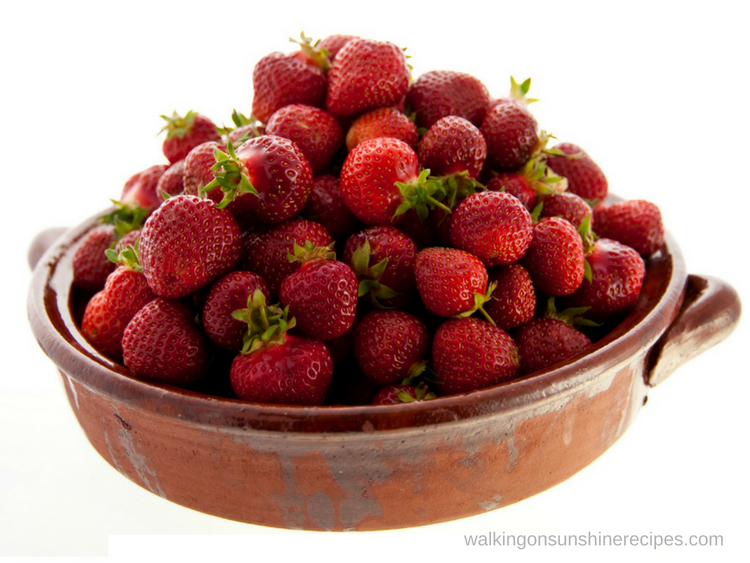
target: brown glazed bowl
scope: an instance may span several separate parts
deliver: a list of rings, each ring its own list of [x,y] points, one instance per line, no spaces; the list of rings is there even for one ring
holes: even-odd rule
[[[559,484],[595,460],[625,432],[646,401],[650,389],[670,375],[681,364],[727,337],[739,320],[741,305],[736,291],[718,279],[688,275],[678,247],[672,239],[649,261],[643,290],[635,310],[582,357],[503,385],[426,402],[387,406],[321,407],[272,406],[216,397],[137,380],[124,368],[99,355],[80,335],[71,310],[72,255],[80,239],[97,223],[94,217],[59,237],[39,260],[39,253],[58,232],[41,235],[29,253],[35,267],[27,311],[37,340],[61,374],[72,410],[94,448],[118,471],[141,486],[170,501],[216,516],[259,525],[307,530],[378,530],[418,526],[466,517],[514,503]]]

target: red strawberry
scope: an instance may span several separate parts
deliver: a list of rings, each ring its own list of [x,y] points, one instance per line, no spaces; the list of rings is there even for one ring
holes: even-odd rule
[[[353,39],[357,38],[356,36],[339,34],[334,34],[319,41],[317,47],[322,50],[325,50],[331,63],[334,61],[337,54],[346,43]]]
[[[429,391],[425,384],[421,383],[418,385],[392,385],[382,388],[373,399],[371,404],[376,405],[384,405],[408,403],[436,399],[435,393]]]
[[[236,222],[228,211],[217,208],[211,200],[188,195],[179,195],[166,200],[147,220],[141,232],[140,249],[144,275],[153,291],[161,297],[177,298],[189,295],[208,285],[231,270],[240,259],[242,251],[242,237]]]
[[[326,95],[327,80],[324,71],[316,65],[310,64],[293,53],[289,54],[274,52],[260,59],[255,66],[253,72],[253,87],[254,95],[252,105],[252,115],[262,122],[267,122],[273,113],[284,106],[297,103],[317,107],[323,107]]]
[[[342,130],[336,119],[329,113],[321,109],[301,104],[291,104],[281,108],[272,114],[266,125],[265,131],[266,135],[274,135],[294,141],[309,161],[313,174],[317,174],[321,172],[328,166],[338,150],[343,137]]]
[[[338,52],[328,74],[328,87],[326,99],[326,109],[333,114],[340,117],[354,116],[372,109],[394,105],[407,93],[410,76],[410,71],[403,50],[392,43],[358,38],[348,41]]]
[[[594,208],[595,230],[598,236],[615,240],[632,248],[643,256],[649,256],[661,248],[664,242],[664,228],[660,209],[654,204],[644,200],[629,200],[610,204],[599,204]]]
[[[471,178],[478,178],[482,170],[487,154],[487,145],[480,131],[469,121],[463,118],[455,116],[447,116],[434,123],[429,129],[420,142],[418,153],[420,161],[424,167],[430,169],[432,175],[445,176],[459,174],[464,174]]]
[[[476,256],[464,251],[452,248],[432,247],[420,251],[415,262],[415,274],[417,287],[421,298],[427,309],[437,315],[445,317],[467,316],[478,310],[483,312],[482,304],[488,300],[488,277],[486,267]]]
[[[527,268],[537,290],[541,291],[550,295],[568,295],[577,290],[584,278],[584,253],[582,237],[569,221],[558,217],[543,218],[534,226],[532,242],[522,260],[522,264]]]
[[[516,197],[527,209],[531,210],[535,207],[537,200],[537,193],[532,186],[530,181],[524,174],[516,172],[502,172],[491,178],[486,185],[487,190],[491,191],[506,192]]]
[[[261,124],[252,116],[247,117],[234,109],[231,118],[236,127],[226,134],[226,140],[231,141],[235,147],[240,145],[249,139],[261,136],[265,133],[265,127]]]
[[[304,218],[319,223],[325,227],[333,238],[347,237],[361,227],[359,220],[349,211],[341,195],[340,186],[340,179],[331,175],[321,175],[314,178],[311,192],[307,202],[301,213]],[[325,246],[330,243],[321,244],[316,242],[316,246]]]
[[[183,181],[184,191],[185,194],[196,196],[202,196],[201,190],[214,181],[213,167],[217,163],[214,154],[216,149],[225,150],[225,146],[218,142],[211,141],[199,145],[195,147],[189,152],[184,161]],[[223,198],[223,194],[220,189],[215,189],[207,194],[215,203],[219,203]]]
[[[355,319],[358,291],[358,281],[356,275],[348,265],[336,260],[323,258],[319,249],[303,251],[298,245],[294,255],[303,264],[282,282],[279,292],[279,299],[282,305],[289,308],[289,314],[295,317],[297,326],[309,336],[325,340],[338,337],[351,328]]]
[[[163,200],[157,189],[158,184],[161,177],[167,169],[169,165],[155,165],[135,174],[128,179],[123,188],[120,200],[124,204],[143,208],[150,212],[158,207]]]
[[[481,124],[489,107],[490,99],[487,89],[483,83],[476,78],[468,74],[452,71],[431,71],[423,74],[413,82],[409,88],[406,99],[406,103],[412,111],[416,111],[416,121],[419,126],[427,129],[442,118],[453,115],[466,119],[476,126]]]
[[[526,374],[538,371],[573,357],[591,345],[590,339],[583,333],[567,322],[556,318],[548,317],[537,317],[518,328],[514,333],[515,340],[519,348],[521,359],[521,372]]]
[[[308,241],[312,247],[326,247],[333,243],[333,238],[323,226],[315,222],[299,219],[292,219],[276,226],[264,233],[252,233],[247,236],[244,242],[244,249],[245,255],[244,266],[249,270],[257,273],[267,282],[271,295],[277,295],[282,281],[300,267],[300,262],[288,260],[288,255],[294,252],[294,244],[304,247]]]
[[[435,245],[437,234],[437,230],[436,226],[444,216],[446,218],[446,224],[450,218],[450,214],[445,212],[439,208],[434,209],[429,215],[426,221],[420,220],[416,210],[413,208],[406,211],[402,217],[396,217],[397,221],[396,228],[411,238],[420,250]],[[449,246],[449,239],[444,244],[444,246]]]
[[[117,234],[113,225],[102,225],[89,231],[76,250],[73,257],[73,280],[78,287],[95,292],[103,288],[108,276],[115,270],[115,264],[108,259],[105,253],[107,249],[113,248],[117,240]]]
[[[227,274],[214,283],[203,306],[201,319],[203,327],[207,335],[214,343],[223,348],[238,351],[242,349],[244,338],[248,324],[233,317],[233,312],[248,307],[248,299],[252,297],[256,290],[260,290],[266,299],[270,299],[270,293],[266,282],[257,274],[246,271],[234,271]]]
[[[507,381],[516,377],[519,373],[520,359],[516,344],[506,332],[481,319],[469,317],[446,320],[436,331],[432,345],[432,365],[438,381],[438,389],[442,395],[447,395],[475,390]]]
[[[582,198],[570,192],[564,192],[557,194],[551,194],[543,198],[541,211],[539,217],[561,217],[569,221],[574,227],[579,228],[585,219],[588,217],[591,224],[592,210],[588,203]]]
[[[184,385],[197,380],[207,372],[209,365],[209,358],[204,335],[195,321],[195,314],[186,306],[179,302],[161,298],[156,298],[139,310],[126,327],[122,342],[124,363],[136,376],[176,385]]]
[[[183,159],[197,145],[211,141],[221,142],[221,137],[215,124],[209,118],[190,110],[185,116],[179,116],[175,111],[171,117],[161,116],[167,123],[161,131],[166,131],[167,136],[162,146],[163,152],[171,164]]]
[[[220,190],[225,193],[219,207],[232,204],[231,210],[236,217],[243,218],[251,214],[266,223],[280,223],[298,214],[306,203],[312,188],[312,171],[309,163],[300,149],[293,141],[273,135],[265,135],[248,140],[235,149],[229,144],[227,153],[215,150],[214,181],[204,187],[204,192],[211,194],[211,190]]]
[[[387,385],[419,375],[424,370],[429,340],[426,325],[417,317],[404,311],[375,309],[367,313],[354,327],[354,356],[364,375],[381,385]]]
[[[586,316],[595,321],[602,321],[624,315],[634,307],[640,293],[645,274],[645,263],[637,251],[616,241],[600,237],[586,257],[591,270],[591,280],[584,280],[579,289],[563,301],[565,307],[587,307]]]
[[[608,193],[608,183],[606,177],[600,167],[593,161],[589,155],[579,147],[571,143],[562,143],[555,146],[553,150],[559,151],[568,156],[559,156],[549,155],[548,160],[548,166],[557,174],[567,179],[569,191],[591,202],[603,201]]]
[[[515,263],[490,269],[488,273],[488,282],[497,284],[491,296],[484,306],[485,310],[499,328],[507,329],[515,327],[529,321],[534,315],[536,308],[536,296],[531,278],[527,270],[520,263]]]
[[[452,214],[450,235],[453,246],[471,253],[478,257],[488,267],[516,262],[524,255],[532,241],[533,227],[531,216],[528,211],[518,199],[504,192],[482,191],[469,196],[462,201]]]
[[[361,142],[378,137],[389,137],[401,140],[411,147],[416,148],[419,138],[417,127],[406,115],[394,107],[382,107],[369,112],[362,115],[355,120],[349,129],[346,136],[346,148],[350,151]]]
[[[163,194],[165,193],[170,196],[178,195],[184,192],[183,174],[184,176],[185,159],[176,162],[169,167],[160,177],[156,187],[156,193],[161,202],[164,198]]]
[[[406,234],[391,226],[384,225],[370,228],[353,235],[346,241],[343,252],[343,261],[350,265],[359,279],[359,296],[369,295],[374,303],[381,306],[404,307],[410,303],[416,287],[414,266],[418,250],[415,244]]]

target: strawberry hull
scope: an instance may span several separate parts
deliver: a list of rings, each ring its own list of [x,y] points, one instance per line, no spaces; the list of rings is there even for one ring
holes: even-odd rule
[[[78,331],[73,312],[76,308],[71,287],[73,253],[85,234],[97,224],[95,217],[59,238],[37,264],[29,296],[29,319],[38,342],[60,371],[72,409],[92,446],[121,474],[163,498],[205,513],[249,523],[284,528],[318,530],[377,530],[418,526],[470,516],[514,503],[560,483],[596,459],[627,430],[653,388],[687,360],[726,338],[737,324],[741,307],[736,291],[720,280],[687,275],[679,250],[668,234],[666,245],[649,262],[641,296],[632,313],[582,357],[508,383],[473,392],[401,405],[340,407],[273,406],[217,397],[135,379],[128,370],[95,352]]]

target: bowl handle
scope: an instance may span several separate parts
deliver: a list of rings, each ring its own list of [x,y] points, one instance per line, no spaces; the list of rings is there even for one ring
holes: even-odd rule
[[[706,276],[689,275],[686,282],[683,302],[679,311],[672,323],[652,349],[649,359],[646,381],[649,386],[657,386],[683,364],[722,341],[731,334],[738,322],[741,314],[741,303],[737,291],[722,279]]]
[[[27,255],[27,260],[30,268],[32,271],[42,256],[62,234],[69,229],[62,227],[53,227],[40,232],[31,242]]]

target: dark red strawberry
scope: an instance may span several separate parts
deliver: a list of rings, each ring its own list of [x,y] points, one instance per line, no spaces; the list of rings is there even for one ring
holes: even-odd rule
[[[341,195],[339,178],[331,175],[321,175],[314,178],[311,192],[307,202],[301,213],[304,218],[321,224],[327,229],[331,236],[337,239],[347,237],[361,228],[361,223],[348,209]],[[328,244],[315,243],[319,246],[324,246]]]
[[[150,212],[158,207],[163,200],[157,189],[158,184],[161,177],[167,169],[169,165],[155,165],[135,174],[128,179],[123,188],[120,200],[123,204],[140,207],[145,209]]]
[[[197,145],[211,141],[221,142],[221,136],[215,124],[209,118],[190,110],[185,116],[180,116],[175,111],[171,117],[161,116],[167,123],[161,131],[168,133],[162,147],[164,154],[171,164],[183,159]]]
[[[638,252],[631,248],[611,239],[599,238],[586,258],[591,270],[591,280],[584,280],[579,289],[561,302],[567,307],[587,307],[586,316],[595,321],[601,321],[622,316],[627,313],[634,307],[640,293],[645,274],[645,264]]]
[[[483,320],[471,317],[446,320],[437,330],[434,336],[432,346],[432,366],[437,378],[437,388],[442,396],[476,390],[513,379],[519,374],[520,360],[518,349],[512,338],[504,331]]]
[[[245,238],[244,245],[245,258],[244,265],[247,269],[258,274],[267,282],[271,295],[277,295],[283,280],[299,268],[301,264],[297,261],[290,261],[287,256],[294,253],[294,244],[304,247],[308,241],[312,247],[327,247],[333,243],[333,239],[326,229],[318,223],[311,221],[299,219],[293,219],[278,225],[263,233],[251,233]]]
[[[571,143],[561,143],[552,148],[569,156],[548,156],[548,165],[555,173],[567,179],[569,191],[591,202],[602,202],[608,194],[608,182],[602,170],[591,158],[588,154],[579,147]]]
[[[548,317],[537,317],[518,328],[514,333],[515,340],[518,346],[521,358],[521,372],[525,374],[532,373],[569,359],[583,351],[591,345],[590,339],[583,333],[567,322],[556,318]]]
[[[527,268],[537,290],[550,295],[569,295],[578,289],[585,275],[583,239],[570,222],[559,217],[549,217],[541,220],[534,226],[532,242],[522,260],[522,264]]]
[[[161,297],[177,298],[189,295],[206,286],[233,269],[242,255],[242,236],[235,220],[229,212],[219,208],[210,200],[188,195],[178,195],[167,200],[148,218],[141,232],[140,247],[143,272],[152,290]]]
[[[490,191],[506,192],[516,197],[527,209],[531,210],[535,207],[537,200],[537,193],[532,186],[529,180],[524,174],[516,172],[503,172],[497,174],[488,181],[485,188]]]
[[[539,217],[561,217],[569,221],[574,227],[579,228],[588,216],[591,227],[592,210],[589,204],[582,198],[571,192],[563,192],[558,194],[551,194],[543,198],[541,211]]]
[[[487,145],[479,129],[466,119],[456,116],[447,116],[434,123],[423,137],[420,143],[418,153],[420,161],[424,167],[430,169],[431,174],[437,176],[443,176],[463,174],[473,179],[478,178],[482,170],[487,154]]]
[[[195,313],[182,303],[162,298],[156,298],[139,310],[126,327],[122,342],[124,363],[136,376],[180,386],[196,381],[207,372],[209,365],[209,357],[204,335],[195,321]]]
[[[397,217],[396,227],[414,241],[419,250],[436,245],[438,232],[436,226],[445,217],[450,220],[450,214],[446,213],[441,208],[436,208],[430,212],[427,220],[421,221],[416,211],[413,207],[404,213],[402,218]],[[449,239],[442,244],[449,247]]]
[[[343,252],[343,261],[350,265],[359,279],[359,296],[368,295],[375,305],[390,307],[404,307],[411,302],[416,286],[414,271],[414,266],[418,250],[415,243],[405,234],[394,227],[384,225],[370,228],[352,235],[346,242]]]
[[[643,256],[649,256],[661,248],[664,242],[664,228],[660,210],[656,204],[643,200],[629,200],[610,204],[599,204],[594,209],[595,230],[598,236],[615,240],[632,248]]]
[[[316,65],[310,64],[293,53],[289,54],[274,52],[262,58],[255,66],[253,72],[253,93],[252,112],[253,116],[262,122],[266,123],[273,113],[284,106],[297,103],[322,108],[326,97],[327,78],[323,70]]]
[[[484,307],[489,316],[493,319],[498,327],[505,329],[513,328],[531,320],[536,310],[536,296],[531,278],[527,270],[519,262],[493,268],[488,271],[488,282],[497,284],[489,300],[485,303]]]
[[[468,74],[454,71],[430,71],[419,76],[410,86],[406,98],[406,103],[410,110],[416,112],[416,121],[419,126],[428,129],[439,120],[445,117],[453,115],[466,119],[476,126],[481,124],[489,108],[490,96],[484,84],[476,78]]]
[[[85,236],[76,250],[73,257],[73,281],[79,287],[94,292],[103,289],[108,276],[115,270],[115,264],[108,259],[105,253],[107,249],[113,248],[118,238],[113,225],[102,225],[93,229]]]
[[[266,135],[274,135],[294,141],[309,161],[313,174],[317,174],[323,171],[330,163],[337,152],[342,141],[343,135],[341,128],[336,119],[329,113],[324,110],[302,104],[291,104],[281,108],[272,114],[266,125],[265,131]]]
[[[376,405],[384,405],[408,403],[436,399],[435,393],[431,392],[423,382],[418,385],[392,385],[382,388],[373,399],[371,404]]]
[[[394,107],[382,107],[369,112],[362,115],[355,120],[349,129],[346,136],[346,148],[350,151],[363,141],[379,137],[389,137],[401,140],[411,147],[416,149],[419,138],[416,124],[403,113]]]
[[[256,290],[261,290],[266,300],[270,300],[270,293],[266,282],[257,274],[246,271],[234,271],[227,274],[214,283],[203,305],[201,318],[203,327],[208,337],[217,345],[228,350],[241,350],[247,329],[247,323],[237,319],[233,316],[234,312],[248,307],[248,299],[252,297]]]
[[[169,196],[179,195],[184,192],[183,174],[184,176],[185,159],[176,162],[169,167],[160,177],[156,187],[156,195],[163,201],[165,192]]]
[[[415,377],[425,370],[425,361],[429,347],[429,339],[426,325],[417,317],[404,311],[375,309],[367,313],[354,327],[354,356],[364,375],[382,386]]]
[[[338,52],[328,74],[328,87],[326,99],[326,109],[334,115],[342,117],[354,116],[375,108],[391,106],[397,103],[407,92],[410,76],[410,71],[403,50],[389,42],[357,38],[347,42]]]
[[[215,180],[214,177],[213,167],[217,163],[214,155],[216,150],[226,150],[225,146],[218,142],[211,141],[199,145],[193,148],[188,154],[184,161],[183,184],[185,194],[197,196],[202,196],[201,190]],[[215,189],[207,194],[215,203],[219,203],[223,198],[223,192],[219,189]]]
[[[470,252],[482,260],[487,267],[516,262],[524,255],[532,241],[533,227],[530,213],[517,198],[504,192],[482,191],[469,196],[462,201],[452,214],[450,237],[454,247]]]

